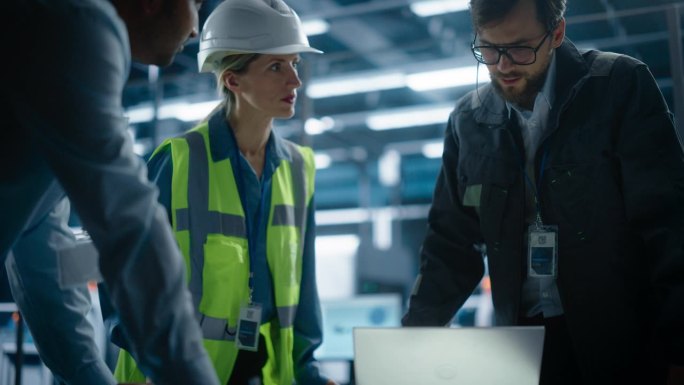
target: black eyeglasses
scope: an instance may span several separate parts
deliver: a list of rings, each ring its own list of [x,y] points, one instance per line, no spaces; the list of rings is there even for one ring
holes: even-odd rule
[[[488,65],[493,65],[499,63],[501,56],[505,54],[511,62],[517,65],[532,65],[536,60],[536,54],[546,40],[550,35],[552,31],[548,31],[540,42],[536,47],[522,46],[505,46],[487,45],[475,46],[475,40],[477,40],[477,34],[471,46],[471,51],[478,62]]]

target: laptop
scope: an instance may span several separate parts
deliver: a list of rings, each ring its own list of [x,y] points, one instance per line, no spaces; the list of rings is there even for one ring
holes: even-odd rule
[[[374,328],[354,328],[354,365],[356,385],[462,385],[538,385],[540,372],[544,337],[544,328],[540,326],[527,327],[468,327],[458,328],[436,327]]]

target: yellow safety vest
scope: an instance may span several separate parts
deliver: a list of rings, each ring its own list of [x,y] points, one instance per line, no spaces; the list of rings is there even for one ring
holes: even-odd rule
[[[173,230],[181,251],[184,256],[189,287],[192,294],[204,339],[204,345],[213,363],[222,384],[228,383],[238,352],[234,340],[240,307],[249,301],[249,253],[245,217],[230,159],[215,161],[211,158],[208,123],[204,123],[180,137],[167,140],[155,152],[153,156],[169,145],[173,164],[171,209]],[[272,176],[272,192],[267,231],[267,260],[273,281],[277,318],[262,325],[260,331],[264,337],[268,358],[263,370],[264,385],[290,385],[294,380],[293,346],[294,342],[293,323],[299,301],[303,247],[308,205],[313,194],[315,166],[313,150],[282,140],[292,159],[282,160]],[[120,382],[144,382],[145,378],[128,352],[121,350],[114,377]]]

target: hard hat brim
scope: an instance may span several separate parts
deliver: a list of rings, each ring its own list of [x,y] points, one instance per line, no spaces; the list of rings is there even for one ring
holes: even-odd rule
[[[303,53],[314,53],[321,54],[324,52],[307,45],[299,44],[293,44],[284,46],[258,50],[229,50],[219,49],[213,50],[209,49],[198,53],[198,59],[199,73],[212,72],[220,61],[227,56],[237,54],[261,54],[284,55]]]

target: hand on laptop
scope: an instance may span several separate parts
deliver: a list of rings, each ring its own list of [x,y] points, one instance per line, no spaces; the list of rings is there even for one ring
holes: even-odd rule
[[[338,385],[335,381],[331,380],[327,380],[329,381],[325,384],[328,385]]]

